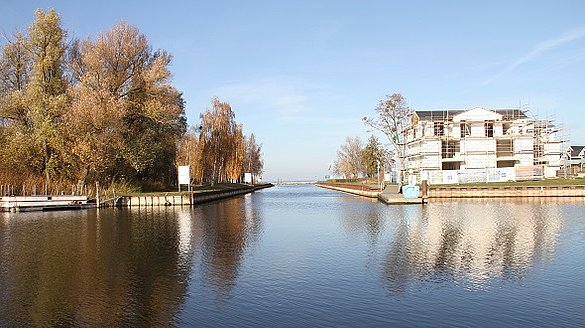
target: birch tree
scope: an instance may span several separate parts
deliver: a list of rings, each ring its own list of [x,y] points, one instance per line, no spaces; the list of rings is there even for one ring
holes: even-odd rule
[[[337,174],[342,174],[347,179],[356,178],[364,171],[364,167],[362,159],[363,147],[362,143],[359,137],[347,137],[346,141],[337,152],[337,159],[334,164],[334,172]]]
[[[257,144],[255,134],[252,133],[246,142],[246,154],[244,162],[244,172],[250,172],[254,178],[261,176],[263,170],[262,149],[261,151],[262,146]]]

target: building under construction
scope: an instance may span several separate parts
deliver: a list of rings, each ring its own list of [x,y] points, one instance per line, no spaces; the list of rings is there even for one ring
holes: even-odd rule
[[[538,179],[555,176],[560,167],[561,149],[562,138],[558,137],[559,130],[551,120],[529,118],[524,111],[519,108],[491,109],[477,107],[472,109],[460,109],[415,111],[411,118],[411,123],[405,131],[405,170],[407,174],[415,174],[426,177],[431,184],[521,180],[526,179]]]

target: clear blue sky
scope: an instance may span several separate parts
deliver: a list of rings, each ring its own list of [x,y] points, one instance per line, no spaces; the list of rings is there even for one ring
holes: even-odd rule
[[[585,1],[283,1],[0,1],[0,32],[7,33],[25,29],[33,21],[35,8],[58,10],[68,35],[80,38],[93,37],[122,20],[139,28],[148,38],[154,49],[165,49],[174,55],[172,66],[175,86],[185,94],[189,124],[196,124],[200,113],[208,107],[213,96],[229,102],[236,113],[236,120],[244,124],[245,133],[255,133],[263,148],[265,163],[265,180],[286,179],[311,179],[325,175],[339,148],[347,136],[359,136],[365,141],[369,134],[360,117],[374,114],[373,108],[385,94],[401,92],[413,109],[467,108],[475,106],[506,107],[528,104],[531,112],[545,118],[554,118],[563,125],[573,144],[585,144]]]

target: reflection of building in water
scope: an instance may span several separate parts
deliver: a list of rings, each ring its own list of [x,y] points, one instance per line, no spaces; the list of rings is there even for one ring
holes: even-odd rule
[[[470,202],[449,202],[428,204],[416,217],[404,216],[398,222],[384,268],[384,274],[388,287],[394,291],[404,290],[409,283],[420,280],[437,282],[456,281],[466,282],[471,288],[480,288],[492,279],[497,277],[507,279],[521,278],[534,262],[552,255],[561,224],[561,213],[558,205],[552,204],[542,205],[492,201],[488,202],[472,201]]]

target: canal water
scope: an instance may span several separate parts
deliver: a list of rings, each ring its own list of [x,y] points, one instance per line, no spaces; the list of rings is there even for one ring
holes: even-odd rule
[[[70,212],[24,213],[0,213],[0,326],[160,326],[229,327],[571,327],[585,324],[585,203],[584,199],[459,200],[436,202],[426,205],[387,206],[373,201],[311,186],[286,186],[271,188],[248,195],[194,207],[113,209]]]

